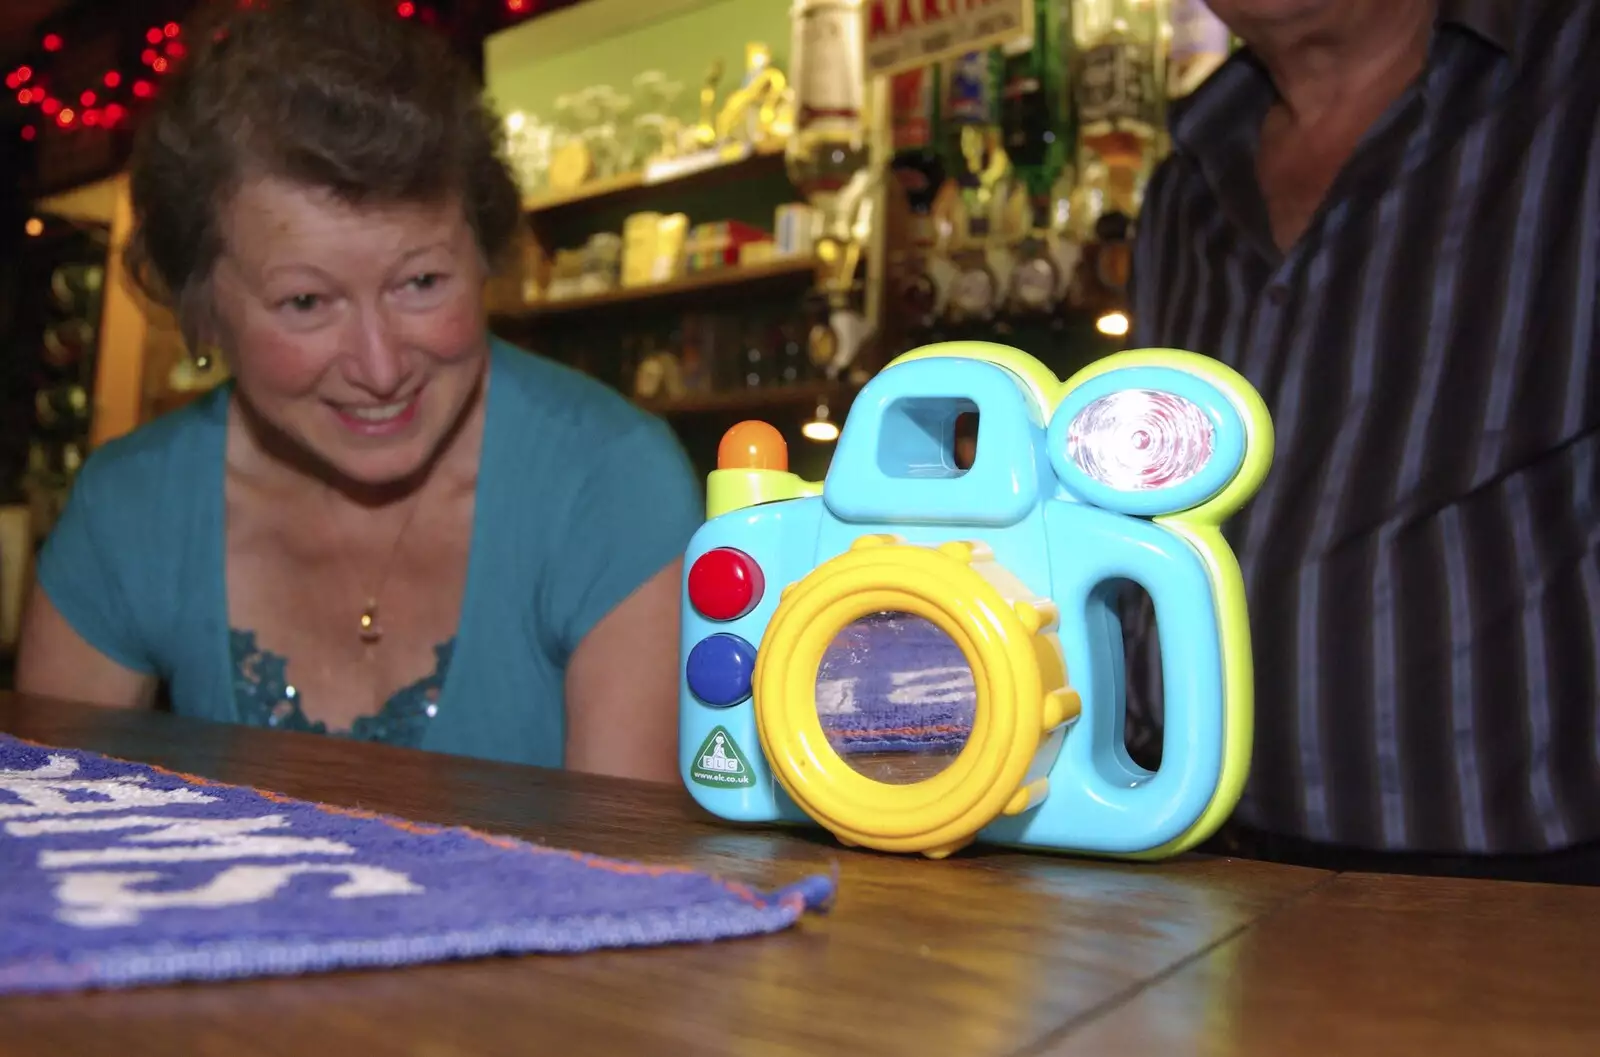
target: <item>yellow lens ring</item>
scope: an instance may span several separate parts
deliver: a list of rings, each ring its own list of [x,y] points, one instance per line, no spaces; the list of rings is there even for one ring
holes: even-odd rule
[[[1063,672],[1050,632],[1054,623],[1015,595],[1027,592],[995,565],[982,545],[954,542],[937,548],[903,544],[891,537],[864,537],[849,551],[821,565],[785,591],[763,637],[753,678],[756,723],[763,750],[778,782],[802,810],[845,842],[888,851],[946,854],[967,843],[1017,799],[1018,790],[1031,778],[1049,717],[1046,695],[1062,689]],[[938,775],[910,785],[885,785],[856,772],[829,744],[816,707],[816,680],[824,654],[838,633],[865,615],[886,611],[906,612],[932,622],[958,645],[972,670],[977,697],[973,728],[960,754]]]
[[[793,738],[800,751],[781,755],[795,761],[793,783],[804,798],[807,772],[821,772],[825,781],[858,787],[855,791],[869,795],[879,785],[856,773],[828,744],[815,704],[815,678],[825,651],[839,632],[864,615],[888,611],[910,612],[929,620],[953,640],[969,664],[978,652],[971,625],[964,627],[928,596],[940,592],[936,577],[924,576],[920,583],[905,584],[903,576],[884,575],[874,562],[857,559],[823,567],[786,593],[758,652],[757,685],[766,690],[757,706],[758,729],[783,730]],[[888,813],[922,809],[947,797],[959,788],[973,765],[974,754],[965,750],[986,743],[991,727],[982,703],[975,712],[974,727],[962,752],[937,776],[909,787],[892,803],[877,802],[878,810]],[[761,662],[775,663],[785,660],[781,676],[768,674]],[[987,698],[987,681],[974,671],[975,690]],[[775,693],[765,680],[770,678],[782,688]],[[891,566],[899,565],[892,554],[886,556]]]
[[[971,782],[978,759],[995,734],[1005,735],[1008,731],[995,731],[987,706],[992,692],[987,679],[974,669],[974,685],[978,700],[972,729],[962,749],[938,775],[906,786],[886,786],[857,773],[829,743],[815,706],[815,681],[824,653],[837,634],[862,617],[877,612],[905,612],[926,618],[952,639],[971,665],[975,647],[961,627],[920,595],[893,589],[878,589],[830,598],[819,607],[796,607],[793,619],[806,621],[786,659],[781,702],[766,693],[757,707],[759,731],[782,729],[790,734],[792,750],[784,753],[781,737],[770,747],[763,733],[763,748],[777,748],[781,758],[795,766],[773,768],[792,796],[826,825],[850,828],[851,822],[830,810],[841,800],[859,803],[875,811],[870,825],[884,838],[914,836],[932,825],[924,815],[931,808],[959,810],[953,802]],[[786,625],[773,640],[772,656],[781,656],[789,630]],[[809,796],[819,784],[836,788],[840,795],[834,798]],[[878,795],[884,789],[899,793],[887,800]]]
[[[1004,802],[1004,797],[987,797],[999,757],[1015,730],[996,729],[991,701],[1006,696],[1005,686],[996,694],[993,678],[974,669],[977,699],[974,728],[961,752],[941,774],[912,785],[888,787],[855,772],[829,745],[815,710],[815,672],[834,633],[867,613],[888,610],[910,612],[933,620],[966,654],[973,648],[950,620],[937,620],[938,612],[917,595],[892,591],[873,592],[806,618],[812,631],[790,655],[782,708],[758,707],[758,727],[779,781],[806,812],[845,841],[891,851],[953,850],[966,842],[996,813],[993,803],[985,812],[985,798]],[[770,736],[775,731],[787,731],[788,738]]]

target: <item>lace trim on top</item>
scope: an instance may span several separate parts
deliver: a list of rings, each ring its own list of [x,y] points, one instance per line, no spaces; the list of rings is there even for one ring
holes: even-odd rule
[[[312,721],[304,714],[298,689],[286,679],[287,658],[259,647],[253,630],[230,629],[234,700],[242,720],[246,725],[326,735],[330,733],[324,721]],[[332,731],[332,735],[415,748],[420,746],[430,722],[437,714],[439,701],[457,640],[453,637],[434,647],[436,665],[433,673],[396,691],[375,715],[357,717],[348,731]]]

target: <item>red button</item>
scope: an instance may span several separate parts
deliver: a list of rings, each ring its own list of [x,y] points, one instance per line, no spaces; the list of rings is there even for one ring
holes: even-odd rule
[[[689,599],[694,609],[708,619],[724,621],[737,619],[749,613],[760,601],[764,588],[764,576],[757,562],[749,555],[737,549],[724,547],[713,549],[700,556],[692,565],[688,578]]]

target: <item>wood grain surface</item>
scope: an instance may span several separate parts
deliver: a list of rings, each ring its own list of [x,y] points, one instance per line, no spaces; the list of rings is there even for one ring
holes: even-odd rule
[[[1600,891],[1596,888],[1345,873],[1176,972],[1071,1037],[1071,1046],[1049,1051],[1075,1055],[1178,1054],[1278,1057],[1433,1055],[1500,1057],[1593,1057],[1600,1051]]]
[[[1564,1053],[1583,1040],[1594,1054],[1596,973],[1581,956],[1600,949],[1600,890],[1364,877],[1197,856],[1157,865],[1123,865],[1003,851],[971,851],[942,862],[843,850],[821,833],[736,827],[705,816],[680,789],[511,766],[306,735],[284,734],[0,694],[0,731],[316,800],[482,829],[587,852],[701,868],[766,887],[837,868],[840,895],[831,910],[779,935],[714,944],[592,954],[503,958],[397,970],[0,1000],[0,1055],[21,1054],[415,1055],[516,1054],[934,1054],[943,1055],[1413,1052],[1394,1040],[1452,1038],[1451,1053]]]

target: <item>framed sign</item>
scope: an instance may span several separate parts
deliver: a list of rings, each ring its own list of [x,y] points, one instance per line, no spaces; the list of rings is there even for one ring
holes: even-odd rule
[[[864,61],[867,81],[1027,36],[1033,32],[1034,0],[869,0],[864,9],[865,28]]]

